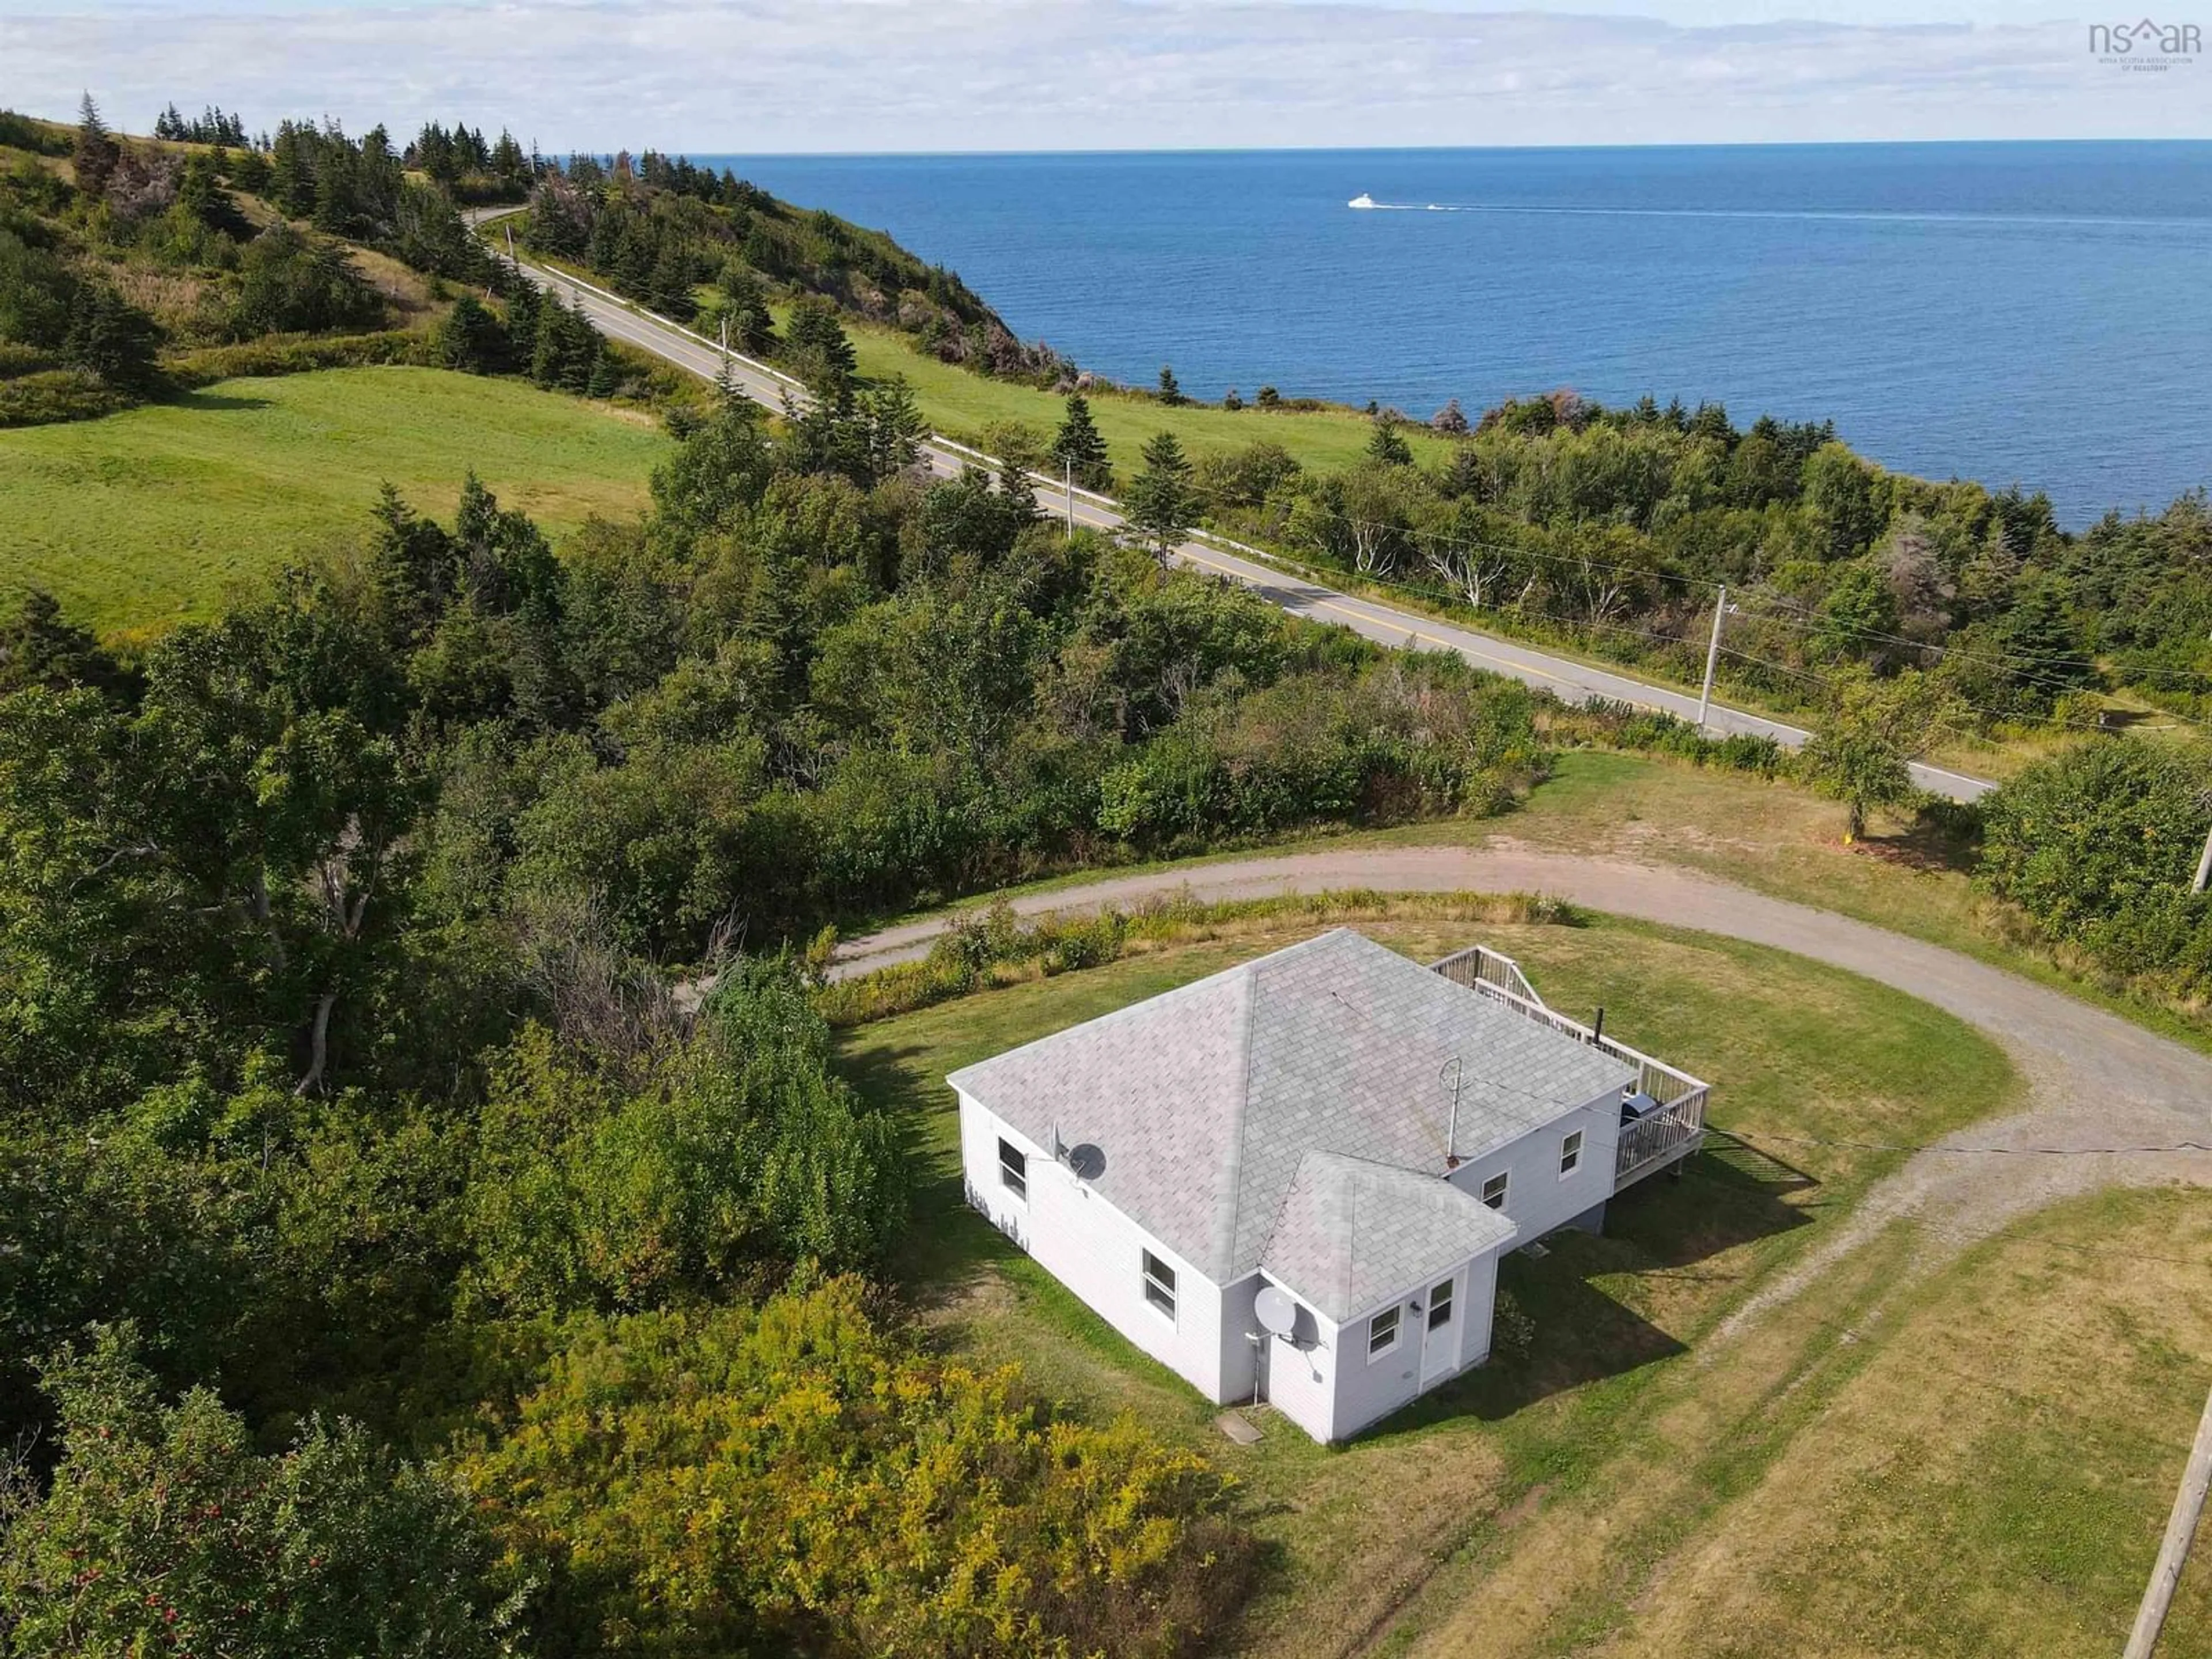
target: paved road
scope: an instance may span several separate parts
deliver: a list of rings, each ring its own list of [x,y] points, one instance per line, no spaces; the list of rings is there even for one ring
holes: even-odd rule
[[[1286,574],[1218,538],[1193,538],[1173,550],[1175,562],[1240,582],[1284,610],[1316,621],[1340,624],[1380,643],[1450,651],[1479,665],[1549,690],[1571,703],[1607,699],[1696,720],[1696,696],[1579,663],[1487,634],[1340,592],[1312,580]],[[714,344],[590,283],[527,261],[520,261],[524,274],[573,301],[603,331],[710,380],[722,373],[723,355]],[[1064,494],[1058,480],[1038,477],[1041,507],[1083,526],[1114,531],[1125,522],[1109,498],[1083,490]],[[732,353],[728,360],[731,379],[745,395],[774,409],[805,398],[795,381],[765,364]],[[1806,730],[1758,714],[1716,704],[1708,714],[1707,727],[1721,734],[1762,734],[1795,749],[1809,736]],[[1912,770],[1920,787],[1955,799],[1974,799],[1993,787],[1989,781],[1917,763]],[[922,450],[932,471],[945,477],[991,457],[934,435]],[[472,215],[477,223],[500,216],[504,210]]]
[[[1738,938],[1810,957],[1869,977],[1943,1008],[1982,1031],[2008,1051],[2027,1085],[2024,1110],[1963,1130],[1916,1158],[1869,1194],[1831,1238],[1754,1305],[1787,1296],[1838,1255],[1899,1215],[1915,1214],[1958,1238],[1981,1235],[2024,1211],[2104,1186],[2181,1181],[2212,1186],[2212,1150],[2101,1152],[2105,1148],[2212,1146],[2212,1059],[2063,994],[1934,945],[1670,866],[1504,849],[1370,847],[1332,849],[1146,871],[1015,897],[1012,908],[1024,915],[1130,904],[1186,890],[1206,901],[1323,890],[1547,892],[1607,912]],[[841,976],[920,956],[951,918],[941,915],[847,941],[833,971]],[[1729,1080],[1713,1079],[1723,1119]],[[2018,1155],[2026,1148],[2062,1148],[2065,1155]]]

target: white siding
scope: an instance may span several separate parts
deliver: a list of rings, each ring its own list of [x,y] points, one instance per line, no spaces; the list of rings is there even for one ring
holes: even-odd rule
[[[1336,1327],[1302,1304],[1295,1340],[1278,1337],[1271,1340],[1267,1347],[1266,1390],[1269,1403],[1318,1442],[1327,1443],[1335,1438],[1335,1376],[1340,1361],[1340,1334]]]
[[[1516,1244],[1525,1244],[1561,1227],[1611,1198],[1619,1130],[1618,1094],[1609,1094],[1580,1109],[1564,1113],[1554,1121],[1498,1149],[1465,1163],[1448,1177],[1464,1190],[1480,1198],[1485,1182],[1502,1171],[1510,1176],[1504,1212],[1519,1225]],[[1573,1173],[1563,1178],[1558,1168],[1565,1137],[1577,1129],[1583,1134],[1580,1163]]]
[[[1460,1316],[1462,1341],[1459,1365],[1462,1370],[1486,1363],[1490,1353],[1495,1301],[1498,1254],[1495,1250],[1473,1259],[1463,1282],[1464,1310]]]
[[[1252,1400],[1256,1373],[1261,1364],[1261,1346],[1249,1339],[1255,1333],[1266,1338],[1255,1312],[1255,1297],[1264,1281],[1256,1272],[1220,1291],[1218,1376],[1221,1399],[1231,1401]]]
[[[1393,1303],[1386,1303],[1345,1322],[1339,1344],[1334,1419],[1334,1438],[1346,1438],[1411,1401],[1421,1393],[1420,1381],[1422,1316],[1411,1304],[1422,1303],[1425,1286],[1410,1286]],[[1400,1310],[1399,1336],[1395,1346],[1379,1358],[1369,1358],[1371,1316],[1395,1304]]]
[[[1493,1249],[1474,1257],[1462,1268],[1437,1275],[1436,1282],[1455,1278],[1454,1318],[1457,1327],[1458,1348],[1449,1368],[1430,1376],[1425,1388],[1421,1375],[1427,1297],[1435,1283],[1412,1287],[1393,1304],[1384,1304],[1346,1323],[1334,1341],[1336,1382],[1330,1413],[1332,1433],[1316,1437],[1346,1439],[1488,1358],[1495,1295],[1497,1252]],[[1394,1304],[1401,1310],[1397,1346],[1381,1357],[1370,1360],[1368,1348],[1372,1316]]]
[[[963,1093],[959,1097],[964,1180],[970,1203],[1138,1347],[1176,1371],[1216,1404],[1249,1395],[1251,1377],[1249,1356],[1229,1375],[1224,1393],[1224,1347],[1230,1340],[1243,1349],[1243,1325],[1224,1331],[1221,1290],[1148,1234],[1041,1148]],[[1176,1316],[1170,1322],[1144,1295],[1143,1253],[1148,1249],[1176,1272]],[[997,1143],[1002,1138],[1027,1154],[1027,1200],[1016,1198],[1001,1183]]]

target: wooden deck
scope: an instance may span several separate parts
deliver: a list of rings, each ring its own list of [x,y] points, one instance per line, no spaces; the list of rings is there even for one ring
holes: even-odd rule
[[[1431,963],[1433,970],[1530,1018],[1610,1054],[1638,1071],[1637,1091],[1659,1102],[1658,1108],[1635,1122],[1623,1125],[1616,1151],[1615,1192],[1692,1154],[1702,1143],[1708,1084],[1547,1006],[1514,960],[1478,945]]]

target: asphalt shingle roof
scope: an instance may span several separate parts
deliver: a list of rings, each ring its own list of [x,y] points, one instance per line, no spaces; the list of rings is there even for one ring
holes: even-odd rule
[[[1328,1152],[1310,1152],[1300,1162],[1266,1248],[1264,1265],[1268,1273],[1331,1320],[1340,1323],[1418,1287],[1423,1290],[1480,1252],[1500,1246],[1516,1236],[1515,1223],[1462,1189],[1437,1177]]]
[[[1105,1164],[1092,1184],[1110,1201],[1214,1282],[1228,1284],[1266,1263],[1291,1188],[1310,1154],[1324,1152],[1442,1182],[1453,1095],[1447,1064],[1459,1060],[1459,1108],[1453,1149],[1462,1160],[1478,1157],[1623,1086],[1633,1075],[1625,1063],[1474,993],[1352,931],[1339,929],[963,1069],[949,1080],[1040,1145],[1097,1146]],[[1415,1210],[1441,1240],[1459,1237],[1456,1206]],[[1302,1197],[1301,1230],[1325,1212],[1319,1172]],[[1411,1260],[1425,1247],[1408,1241],[1389,1249]]]

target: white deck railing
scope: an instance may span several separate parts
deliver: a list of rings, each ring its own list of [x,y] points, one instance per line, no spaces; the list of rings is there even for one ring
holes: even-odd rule
[[[1431,964],[1432,970],[1470,989],[1503,991],[1540,1008],[1546,1006],[1513,959],[1477,945],[1452,954]]]
[[[1604,1052],[1632,1066],[1637,1073],[1635,1090],[1659,1102],[1658,1108],[1635,1122],[1622,1125],[1617,1148],[1615,1191],[1692,1152],[1702,1141],[1705,1109],[1709,1085],[1545,1006],[1514,959],[1479,945],[1455,952],[1431,964],[1434,971],[1536,1022]]]

